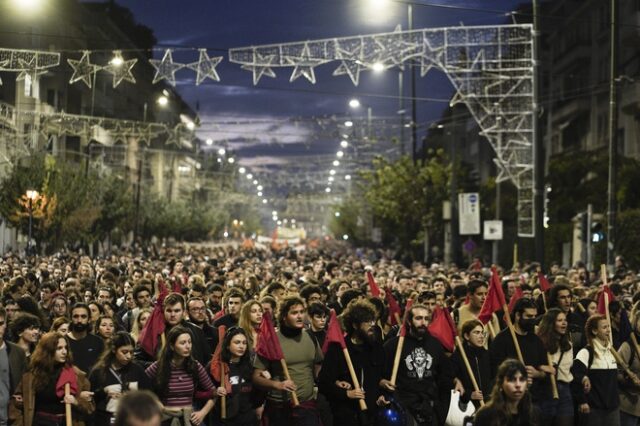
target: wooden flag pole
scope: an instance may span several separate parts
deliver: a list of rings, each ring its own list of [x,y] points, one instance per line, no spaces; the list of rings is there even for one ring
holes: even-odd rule
[[[393,363],[392,372],[390,380],[391,384],[395,387],[399,367],[400,359],[404,343],[405,336],[399,336],[398,343]]]
[[[582,304],[581,303],[577,303],[576,305],[580,311],[581,313],[585,313],[586,311],[586,310]]]
[[[516,269],[518,264],[518,244],[516,243],[514,243],[513,250],[513,268]]]
[[[220,410],[221,416],[220,414],[221,419],[226,419],[226,395],[222,395],[220,398]],[[225,387],[225,371],[224,364],[221,359],[220,362],[220,371],[220,376],[221,386]]]
[[[616,361],[622,368],[629,377],[634,383],[636,386],[640,386],[640,380],[636,374],[631,371],[629,367],[616,350],[612,347],[610,347],[610,351],[616,360]]]
[[[609,339],[611,344],[613,345],[612,335],[613,333],[611,320],[610,316],[609,305],[609,296],[605,291],[604,295],[605,307],[605,311],[606,319],[609,325],[610,329]]]
[[[491,319],[486,325],[488,329],[492,339],[493,341],[496,337],[496,334],[491,323]],[[493,317],[492,318],[493,320]]]
[[[473,386],[475,391],[480,391],[476,379],[474,375],[462,343],[462,341],[458,335],[455,338],[457,346],[463,359],[465,365]],[[484,407],[484,400],[480,400],[480,405]]]
[[[291,379],[287,365],[285,360],[284,358],[280,360],[281,366],[283,370],[286,380],[291,380]],[[295,391],[291,391],[291,396],[293,403],[294,406],[298,406],[300,404],[297,395]]]
[[[519,361],[524,365],[526,365],[524,361],[515,331],[514,326],[511,320],[507,304],[506,305],[506,301],[503,305],[503,311],[507,314],[505,315],[508,327],[510,331]]]
[[[66,426],[72,426],[72,408],[70,403],[65,403],[65,410]],[[69,396],[70,394],[70,385],[69,383],[65,383],[64,387],[65,393],[65,397]]]
[[[347,364],[352,381],[354,385],[355,390],[360,390],[361,387],[354,369],[350,355],[346,347],[342,349]],[[358,402],[361,410],[363,411],[367,410],[367,406],[364,399],[359,399]]]
[[[550,376],[551,382],[553,399],[559,399],[559,395],[557,385],[556,375],[553,374]],[[551,353],[550,355],[547,351],[547,357],[548,363],[550,367],[553,367],[553,363],[551,357]]]

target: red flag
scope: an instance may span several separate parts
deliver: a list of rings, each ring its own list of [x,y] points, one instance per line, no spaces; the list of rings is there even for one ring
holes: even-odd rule
[[[258,338],[256,346],[256,353],[260,356],[270,361],[279,361],[284,358],[284,357],[280,343],[271,320],[271,315],[267,312],[265,312],[260,328],[260,332]]]
[[[494,266],[492,269],[492,275],[489,284],[488,294],[484,302],[479,315],[478,318],[483,324],[487,324],[492,318],[493,313],[503,308],[505,303],[505,298],[499,276]]]
[[[342,349],[346,349],[346,343],[344,339],[344,334],[342,330],[335,311],[334,309],[331,309],[330,318],[325,339],[322,348],[323,354],[327,352],[331,343],[338,343]]]
[[[541,290],[544,292],[546,292],[551,289],[551,286],[548,280],[545,276],[541,271],[538,271],[538,278]]]
[[[616,299],[609,286],[610,285],[603,285],[602,287],[602,291],[599,293],[598,298],[598,305],[597,309],[599,314],[606,315],[606,310],[605,305],[604,294],[607,293],[608,295],[609,303],[614,300]]]
[[[379,297],[380,293],[381,293],[379,288],[375,281],[373,276],[371,272],[367,270],[366,274],[371,293],[373,297]]]
[[[213,318],[213,322],[220,318],[226,314],[224,307],[223,309],[222,309],[214,314]]]
[[[232,392],[232,388],[231,384],[229,380],[229,366],[221,360],[221,355],[223,343],[226,331],[226,326],[222,325],[218,327],[219,341],[212,358],[211,367],[211,374],[214,379],[219,383],[221,383],[221,374],[224,370],[225,378],[224,386],[229,394]]]
[[[140,346],[146,353],[155,358],[157,354],[157,351],[159,336],[165,332],[165,323],[163,309],[163,302],[168,292],[164,286],[163,289],[157,299],[152,312],[143,329],[140,334],[139,341]]]
[[[385,297],[389,306],[389,321],[391,325],[399,324],[398,323],[395,317],[396,312],[401,318],[402,312],[398,303],[394,297],[390,288],[386,288],[385,291]]]
[[[447,310],[439,307],[436,307],[432,315],[431,321],[428,327],[429,333],[439,341],[447,351],[452,352],[455,346],[455,338],[457,334],[455,326],[450,315]]]
[[[78,389],[77,376],[72,366],[65,366],[62,370],[58,379],[56,383],[56,396],[59,398],[63,398],[65,395],[65,384],[69,383],[70,387],[70,392],[73,396],[78,394]]]
[[[523,292],[522,287],[518,286],[515,291],[510,300],[508,306],[509,312],[512,312],[514,308],[517,301],[523,297]]]
[[[405,314],[403,322],[399,332],[400,337],[401,336],[406,336],[406,314],[411,308],[413,303],[413,299],[408,299],[408,300],[405,307]]]

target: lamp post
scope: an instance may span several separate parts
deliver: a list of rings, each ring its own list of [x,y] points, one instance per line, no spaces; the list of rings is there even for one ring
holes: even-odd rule
[[[29,201],[28,204],[29,216],[28,235],[28,239],[26,251],[27,251],[27,255],[31,255],[32,251],[31,249],[32,235],[33,213],[33,203],[39,195],[38,191],[34,190],[27,190],[26,195]]]

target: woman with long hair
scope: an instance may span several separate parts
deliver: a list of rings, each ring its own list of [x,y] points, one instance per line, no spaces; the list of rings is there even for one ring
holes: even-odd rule
[[[574,377],[572,384],[574,398],[578,407],[578,411],[586,420],[586,425],[599,425],[616,426],[620,425],[619,406],[618,370],[616,361],[611,352],[611,327],[605,316],[597,313],[589,318],[585,326],[585,334],[587,341],[587,346],[579,351],[574,361],[571,371]]]
[[[68,318],[64,317],[57,317],[52,323],[51,327],[49,331],[52,332],[58,332],[58,334],[62,335],[66,335],[69,331],[69,327],[71,322]]]
[[[145,372],[152,381],[152,387],[161,400],[165,407],[165,420],[170,423],[170,419],[182,419],[183,426],[189,426],[189,422],[197,426],[201,424],[214,405],[213,396],[214,386],[204,367],[192,357],[192,334],[186,327],[176,326],[169,331],[165,347],[161,351],[159,359],[148,367]],[[193,410],[196,389],[208,394],[208,398],[202,409]]]
[[[532,404],[530,394],[527,388],[527,372],[525,366],[519,361],[512,359],[507,359],[499,366],[489,402],[475,414],[474,426],[535,426],[539,425],[537,413]]]
[[[152,308],[143,308],[139,310],[139,311],[133,323],[131,331],[131,335],[137,343],[141,332],[143,329],[152,312]]]
[[[119,400],[128,390],[150,389],[151,384],[143,368],[133,360],[135,341],[127,332],[118,332],[111,339],[107,340],[106,348],[91,372],[89,378],[94,396],[96,407],[96,414],[95,418],[97,426],[109,426],[117,411]]]
[[[620,418],[622,426],[637,426],[640,421],[640,404],[637,403],[640,398],[640,389],[626,380],[621,383],[620,402]],[[637,302],[633,308],[631,318],[632,332],[635,337],[635,341],[630,337],[622,343],[619,349],[619,354],[629,367],[634,374],[640,375],[640,355],[635,343],[640,341],[640,313]]]
[[[89,382],[83,372],[73,365],[67,337],[54,332],[50,332],[42,336],[31,357],[29,369],[23,376],[10,402],[9,416],[15,426],[53,426],[65,424],[65,404],[70,404],[72,408],[73,425],[80,426],[84,424],[83,419],[94,411],[93,400]],[[60,394],[58,383],[62,373],[66,376],[75,376],[77,383],[76,394],[64,395],[64,390]]]
[[[542,391],[539,397],[539,406],[542,412],[542,419],[544,424],[550,426],[573,426],[573,399],[571,393],[571,384],[573,380],[571,369],[573,362],[573,350],[568,331],[568,322],[566,314],[558,308],[551,308],[542,316],[537,333],[551,359],[556,372],[555,376],[558,393],[558,399],[553,398],[551,383],[549,377],[543,386],[539,387]]]
[[[242,306],[238,324],[244,331],[247,337],[249,345],[249,350],[254,351],[257,341],[259,330],[263,315],[263,309],[261,303],[256,300],[249,300]]]
[[[221,344],[220,358],[212,360],[212,374],[218,386],[216,390],[217,397],[226,396],[226,416],[223,421],[223,425],[244,426],[255,426],[257,422],[256,407],[252,400],[252,374],[253,370],[250,353],[248,338],[244,329],[239,327],[232,327],[227,332]],[[220,383],[222,369],[224,369],[224,383]]]
[[[463,346],[479,390],[475,391],[469,374],[463,359],[459,350],[455,351],[451,358],[454,375],[454,389],[460,392],[462,401],[467,403],[470,399],[477,408],[482,400],[490,396],[492,378],[490,374],[491,366],[489,354],[488,350],[484,346],[486,337],[483,324],[478,319],[473,319],[465,322],[461,328],[461,334],[463,338]]]

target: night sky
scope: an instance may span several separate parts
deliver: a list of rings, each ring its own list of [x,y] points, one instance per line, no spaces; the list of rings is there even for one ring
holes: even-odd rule
[[[362,73],[359,86],[355,87],[347,76],[331,76],[340,63],[334,62],[316,67],[316,85],[302,78],[290,83],[291,68],[275,69],[277,79],[263,78],[254,88],[251,73],[227,61],[228,48],[370,34],[393,31],[398,24],[407,29],[407,3],[389,1],[383,10],[375,7],[373,0],[180,0],[115,0],[118,4],[130,8],[139,22],[153,29],[161,47],[175,48],[174,57],[175,62],[191,62],[197,59],[197,52],[189,49],[207,47],[211,56],[226,56],[218,68],[221,79],[220,83],[209,80],[199,86],[195,85],[192,72],[179,73],[178,90],[193,107],[198,105],[202,125],[197,135],[203,139],[212,138],[216,146],[225,146],[235,152],[241,164],[254,167],[264,166],[272,162],[281,162],[298,155],[334,155],[340,140],[326,135],[314,136],[317,129],[311,125],[291,125],[286,119],[290,117],[302,117],[312,123],[312,117],[352,114],[363,117],[367,106],[371,107],[374,117],[397,117],[398,103],[397,69],[392,69],[378,74],[367,71]],[[430,0],[413,3],[414,29],[466,25],[489,25],[511,22],[505,15],[523,1],[516,0]],[[418,76],[416,88],[418,119],[421,137],[431,121],[437,120],[452,94],[452,87],[441,71],[433,70],[423,79]],[[365,107],[356,112],[349,109],[348,100],[356,96]],[[409,73],[405,72],[405,92],[408,96]],[[237,119],[246,123],[240,126],[227,124]],[[160,49],[154,54],[158,59],[163,55]]]

